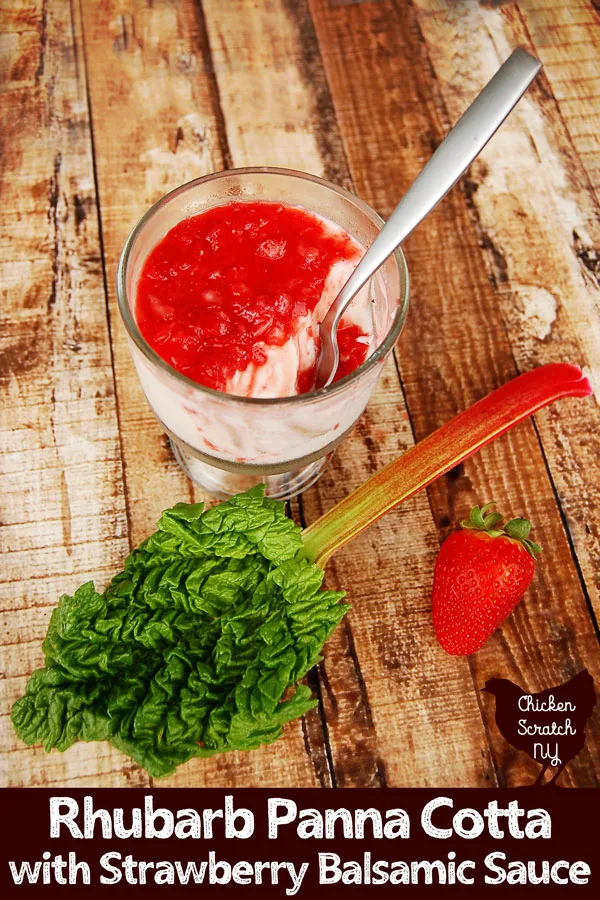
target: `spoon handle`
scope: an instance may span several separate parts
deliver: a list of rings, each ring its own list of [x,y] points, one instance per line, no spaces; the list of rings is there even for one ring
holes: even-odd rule
[[[510,56],[476,98],[438,147],[393,212],[337,297],[326,318],[337,325],[344,310],[352,298],[399,245],[443,198],[487,143],[517,103],[541,68],[539,60],[518,47]]]

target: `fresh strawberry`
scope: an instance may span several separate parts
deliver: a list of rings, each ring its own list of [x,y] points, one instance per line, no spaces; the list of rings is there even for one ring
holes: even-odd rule
[[[535,555],[541,548],[529,539],[530,523],[527,519],[515,518],[502,526],[502,514],[488,511],[496,504],[490,503],[480,508],[476,506],[471,512],[469,520],[461,523],[463,530],[452,533],[442,545],[435,565],[432,609],[434,626],[439,642],[448,653],[455,655],[468,655],[478,650],[515,607],[532,581],[535,567]]]

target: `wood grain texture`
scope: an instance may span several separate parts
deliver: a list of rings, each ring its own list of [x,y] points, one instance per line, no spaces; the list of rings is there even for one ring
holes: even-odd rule
[[[23,691],[29,673],[43,663],[41,643],[58,596],[93,578],[104,584],[118,568],[128,547],[126,512],[122,489],[123,474],[103,285],[90,134],[78,32],[68,1],[51,5],[15,5],[4,13],[3,59],[4,83],[0,130],[3,139],[0,191],[0,282],[2,286],[2,342],[0,365],[3,395],[1,418],[3,456],[0,489],[3,561],[1,578],[2,700],[2,784],[148,784],[145,772],[108,746],[78,745],[71,753],[46,755],[38,748],[25,749],[11,729],[8,708]]]
[[[600,532],[594,518],[600,499],[600,456],[595,435],[600,427],[600,368],[600,287],[590,262],[600,241],[597,200],[558,103],[552,95],[550,70],[546,71],[478,160],[466,188],[473,219],[500,302],[500,308],[516,365],[522,370],[545,363],[566,360],[581,364],[595,386],[594,402],[552,408],[536,416],[536,426],[543,448],[544,459],[559,500],[567,537],[574,547],[585,597],[593,608],[596,621],[600,610]],[[450,122],[456,119],[466,104],[465,92],[479,89],[494,69],[485,65],[496,53],[499,62],[519,43],[538,53],[537,43],[529,45],[527,18],[519,8],[505,7],[502,16],[466,4],[441,17],[430,0],[418,0],[417,9],[422,31],[429,47],[433,71]],[[441,52],[450,30],[468,37],[469,54]],[[582,8],[576,4],[567,16],[548,17],[557,24],[569,21],[583,23]],[[592,46],[599,30],[592,28],[595,12],[588,7],[587,28]],[[538,8],[535,16],[544,17],[547,10]],[[512,153],[519,163],[509,163]]]
[[[485,253],[486,266],[495,287],[517,366],[522,370],[545,363],[566,360],[582,364],[595,387],[595,403],[575,404],[564,410],[555,408],[535,417],[549,467],[584,576],[586,590],[598,616],[600,609],[598,574],[600,567],[600,534],[593,512],[600,502],[600,461],[593,435],[600,427],[600,287],[588,265],[600,240],[596,200],[545,81],[545,72],[476,162],[465,185],[474,224]],[[527,34],[517,10],[507,7],[502,16],[464,3],[442,17],[428,0],[418,0],[418,17],[430,51],[431,65],[444,103],[446,127],[459,116],[469,100],[515,44],[527,44]],[[461,50],[461,42],[451,54],[444,49],[449,34],[468,35],[469,54]]]
[[[422,9],[391,2],[331,8],[324,0],[310,0],[356,191],[386,215],[444,135],[448,113],[441,85],[436,81],[432,58],[436,58],[421,22]],[[476,688],[493,674],[509,677],[536,691],[543,684],[561,683],[585,665],[597,674],[599,661],[597,638],[534,427],[530,423],[493,444],[473,460],[433,486],[429,494],[442,537],[474,502],[494,498],[514,515],[526,511],[536,524],[540,543],[551,550],[539,566],[534,587],[509,621],[470,663]],[[515,354],[508,323],[501,318],[495,288],[489,279],[480,227],[473,217],[469,194],[456,190],[407,242],[407,254],[412,275],[413,310],[399,348],[400,368],[414,430],[419,438],[515,373]],[[519,756],[514,758],[489,723],[490,707],[484,709],[500,784],[525,783],[534,770]],[[437,3],[432,14],[438,30],[431,40],[433,47],[456,46],[457,29],[450,7]],[[581,756],[568,773],[572,783],[597,784],[597,751],[592,737],[585,757]],[[580,405],[571,414],[565,403],[554,413],[576,434]],[[354,78],[349,83],[345,70],[345,59],[353,60]],[[470,97],[475,96],[477,85],[470,86]],[[473,67],[464,68],[466,82]],[[467,17],[467,3],[458,8]],[[548,616],[548,605],[558,610]]]
[[[600,504],[599,416],[600,354],[597,98],[598,14],[590,0],[476,4],[466,0],[226,0],[56,0],[52,3],[12,1],[2,5],[0,124],[0,264],[3,297],[0,378],[7,402],[0,409],[3,457],[0,490],[2,551],[1,784],[151,785],[146,774],[107,744],[77,745],[64,755],[23,748],[10,727],[8,709],[41,659],[41,641],[58,595],[92,577],[102,587],[120,567],[127,551],[151,532],[162,509],[178,500],[203,499],[177,467],[139,386],[117,310],[113,286],[119,252],[131,227],[157,198],[182,182],[229,166],[280,165],[315,173],[350,188],[386,216],[449,128],[515,43],[540,55],[546,70],[462,183],[405,245],[412,278],[412,309],[395,358],[390,358],[370,407],[319,482],[291,505],[294,518],[306,525],[371,474],[456,413],[521,370],[558,359],[581,363],[595,384],[595,400],[562,402],[497,442],[384,519],[338,554],[327,570],[327,587],[346,587],[353,610],[325,647],[324,661],[307,677],[320,705],[269,748],[189,763],[159,786],[375,786],[516,785],[535,780],[537,765],[509,748],[495,728],[492,702],[478,690],[493,675],[508,677],[535,691],[565,681],[586,665],[600,684],[598,636],[600,537],[595,520]],[[430,622],[431,577],[439,543],[473,503],[492,498],[512,514],[529,513],[544,551],[533,586],[515,613],[471,660],[448,657],[438,646]],[[564,785],[599,785],[599,710],[588,726],[588,746],[560,777]]]
[[[546,77],[579,161],[589,178],[595,192],[597,202],[600,201],[600,8],[591,0],[570,0],[567,5],[556,0],[523,0],[517,6],[532,46],[544,65]]]
[[[485,751],[485,736],[465,660],[452,660],[439,650],[431,633],[428,602],[431,573],[437,543],[425,495],[394,516],[390,516],[338,558],[326,577],[328,586],[347,589],[353,612],[328,642],[315,688],[320,698],[327,743],[331,758],[333,784],[341,786],[379,786],[385,784],[484,783],[492,777]],[[218,90],[223,105],[232,165],[278,164],[336,178],[340,183],[349,183],[347,167],[308,6],[301,2],[271,2],[267,12],[243,16],[249,5],[205,0],[204,7]],[[307,522],[413,443],[412,436],[395,366],[391,360],[384,380],[354,436],[336,452],[329,473],[302,497],[298,513]],[[419,657],[426,676],[426,688],[411,676]],[[432,708],[442,713],[445,741],[439,742],[439,724]],[[287,123],[283,134],[273,132],[273,123]],[[414,528],[404,528],[411,511]]]
[[[169,190],[186,181],[224,166],[224,141],[217,114],[211,79],[204,76],[203,29],[191,4],[158,3],[150,6],[144,2],[124,3],[94,0],[81,4],[99,193],[102,210],[102,234],[125,474],[124,481],[132,546],[136,545],[152,531],[167,499],[190,500],[194,496],[192,487],[173,460],[169,446],[144,397],[129,351],[126,334],[118,315],[114,287],[117,261],[128,233],[149,206]]]
[[[162,509],[180,500],[204,499],[179,470],[139,386],[118,314],[112,288],[118,255],[129,230],[152,203],[176,185],[224,167],[230,157],[223,128],[201,6],[193,3],[129,3],[127,15],[122,15],[122,3],[84,2],[83,7],[90,96],[94,115],[93,120],[107,273],[114,337],[115,369],[126,475],[126,491],[132,542],[137,543],[152,531]],[[314,785],[320,783],[306,746],[302,723],[296,721],[286,731],[284,742],[249,754],[232,754],[209,760],[194,760],[160,784],[167,786],[218,784],[245,786],[260,784]]]

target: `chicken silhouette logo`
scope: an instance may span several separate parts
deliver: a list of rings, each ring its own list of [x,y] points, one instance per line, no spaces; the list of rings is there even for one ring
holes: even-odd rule
[[[542,768],[534,785],[554,785],[564,768],[583,748],[585,741],[585,727],[597,700],[592,677],[586,668],[566,683],[531,695],[510,680],[499,678],[490,678],[481,691],[494,695],[496,702],[495,718],[499,730],[505,739],[514,747],[525,752],[537,762],[541,763]],[[546,782],[542,781],[549,767],[555,767],[556,771],[552,778]]]

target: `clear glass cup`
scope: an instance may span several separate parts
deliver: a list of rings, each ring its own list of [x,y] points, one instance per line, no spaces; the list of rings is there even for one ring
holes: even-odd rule
[[[402,329],[408,306],[409,279],[404,255],[399,249],[367,284],[372,313],[375,349],[361,367],[327,388],[287,398],[266,399],[235,396],[204,387],[172,368],[147,344],[136,323],[135,304],[137,282],[149,252],[175,224],[210,207],[236,201],[273,201],[301,207],[327,218],[343,228],[367,249],[384,222],[371,208],[349,192],[322,179],[293,170],[273,168],[247,168],[216,173],[185,184],[163,197],[146,213],[130,234],[121,253],[117,276],[117,291],[120,311],[129,336],[133,359],[149,404],[170,439],[175,457],[188,476],[212,494],[223,498],[263,482],[269,496],[287,500],[316,481],[334,448],[347,436],[362,413],[376,385],[384,363]]]

